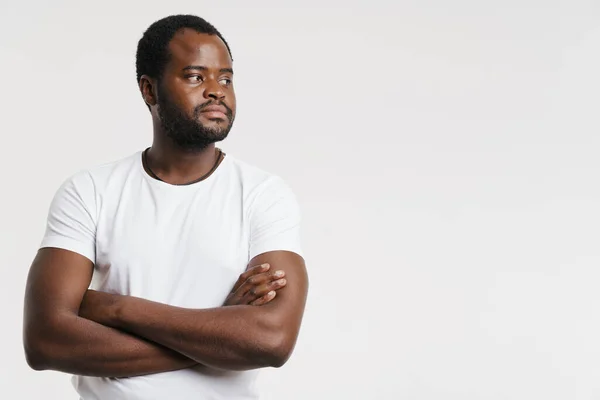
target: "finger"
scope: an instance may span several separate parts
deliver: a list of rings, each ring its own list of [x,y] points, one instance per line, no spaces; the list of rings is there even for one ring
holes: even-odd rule
[[[237,291],[248,279],[250,277],[257,274],[266,272],[270,269],[270,265],[267,263],[248,268],[245,272],[241,274],[231,291],[232,293]]]
[[[263,272],[259,274],[253,275],[249,278],[244,283],[240,288],[240,292],[244,293],[253,287],[262,285],[282,278],[285,276],[285,272],[281,271],[269,271],[267,272]]]
[[[276,297],[276,292],[274,291],[270,291],[270,292],[263,296],[251,302],[250,305],[256,306],[260,306],[266,304],[272,300]]]
[[[260,273],[249,277],[238,289],[239,294],[242,296],[250,290],[259,286],[282,278],[285,276],[285,272],[281,270],[277,271],[272,271]]]
[[[224,306],[235,304],[233,301],[234,301],[235,293],[230,293],[227,297],[224,303]]]
[[[284,287],[287,283],[286,279],[280,279],[275,281],[269,282],[265,284],[260,285],[251,287],[248,291],[242,298],[242,304],[248,304],[267,294],[271,291],[278,290]]]
[[[286,285],[286,279],[275,279],[283,274],[261,274],[249,278],[239,289],[236,293],[238,295],[244,300],[244,304],[247,304],[251,301],[266,294],[271,290],[276,290]]]

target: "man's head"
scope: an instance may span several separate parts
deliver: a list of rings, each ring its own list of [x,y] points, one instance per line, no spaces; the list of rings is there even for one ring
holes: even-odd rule
[[[228,45],[216,28],[200,17],[189,15],[176,15],[164,18],[152,24],[146,31],[138,44],[136,60],[137,79],[143,96],[153,116],[159,123],[165,133],[177,146],[187,150],[200,150],[212,143],[226,139],[235,118],[236,102],[233,86],[232,56]]]

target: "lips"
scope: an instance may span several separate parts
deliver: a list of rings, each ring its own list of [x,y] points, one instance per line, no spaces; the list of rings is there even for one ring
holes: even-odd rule
[[[204,108],[199,112],[209,118],[218,118],[225,119],[227,116],[227,110],[224,106],[220,105],[210,105]]]
[[[221,105],[210,105],[206,107],[205,107],[200,111],[203,112],[221,112],[225,114],[226,114],[227,111],[225,107]]]

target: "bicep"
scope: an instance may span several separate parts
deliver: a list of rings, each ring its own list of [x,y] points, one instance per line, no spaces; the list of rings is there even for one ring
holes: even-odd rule
[[[309,281],[304,259],[299,255],[293,252],[287,251],[269,251],[256,256],[249,263],[250,266],[268,263],[275,269],[284,271],[287,282],[286,286],[278,291],[277,296],[269,303],[261,307],[267,308],[270,312],[278,321],[278,325],[291,330],[296,334],[299,330],[305,306],[308,290]]]
[[[93,264],[89,259],[77,253],[63,249],[47,247],[39,250],[31,266],[27,280],[25,298],[25,328],[32,327],[37,323],[46,321],[63,312],[70,312],[77,314],[84,295],[91,281],[93,270]]]
[[[25,304],[25,319],[26,325],[38,320],[45,321],[63,311],[77,313],[84,295],[91,281],[95,256],[95,234],[96,228],[95,217],[95,187],[90,175],[83,172],[74,175],[63,183],[55,194],[50,206],[45,234],[37,254],[30,268],[26,289]]]
[[[284,271],[287,282],[285,287],[277,291],[277,296],[270,302],[260,307],[266,314],[277,330],[284,333],[287,341],[294,341],[299,331],[304,311],[308,289],[308,278],[300,241],[300,233],[301,215],[299,205],[295,195],[289,186],[278,177],[265,182],[266,186],[254,203],[250,215],[251,226],[250,243],[250,266],[266,263],[270,264],[272,269]]]

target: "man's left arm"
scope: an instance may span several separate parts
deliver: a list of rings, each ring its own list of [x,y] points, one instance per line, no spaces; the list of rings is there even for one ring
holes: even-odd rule
[[[250,265],[268,263],[285,272],[287,284],[270,303],[259,307],[247,305],[230,306],[208,309],[191,309],[176,307],[139,298],[91,291],[86,294],[82,307],[85,311],[82,316],[108,326],[137,335],[172,349],[204,365],[227,370],[244,370],[265,367],[279,367],[285,363],[291,354],[296,342],[302,318],[307,295],[308,281],[304,260],[297,254],[286,251],[272,251],[253,257]]]
[[[266,263],[270,264],[271,268],[285,271],[286,287],[277,291],[276,298],[262,306],[239,305],[206,309],[187,309],[154,302],[139,298],[90,291],[84,298],[82,309],[86,312],[83,316],[105,325],[137,335],[172,349],[204,365],[229,370],[242,370],[266,367],[279,367],[285,363],[293,351],[301,324],[308,291],[308,278],[300,244],[300,212],[294,193],[280,178],[266,180],[252,199],[247,199],[250,204],[249,217],[251,227],[249,249],[250,266]]]

